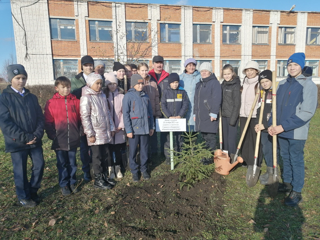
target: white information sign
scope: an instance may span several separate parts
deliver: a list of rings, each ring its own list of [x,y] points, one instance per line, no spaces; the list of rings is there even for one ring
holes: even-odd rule
[[[159,132],[186,132],[186,120],[185,118],[181,119],[173,119],[163,118],[160,118],[156,119],[156,131]]]

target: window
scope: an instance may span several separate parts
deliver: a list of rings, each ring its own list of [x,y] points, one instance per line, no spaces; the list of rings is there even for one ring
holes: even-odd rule
[[[108,60],[104,59],[99,60],[102,61],[105,65],[105,72],[113,72],[113,70],[114,60],[112,59],[106,59]],[[96,65],[96,61],[99,61],[97,60],[94,61],[95,67]]]
[[[97,21],[91,20],[90,22],[89,20],[90,36],[90,41],[107,41],[111,42],[112,40],[112,22],[110,21]]]
[[[55,79],[59,77],[60,76],[65,76],[69,78],[70,79],[77,75],[78,71],[78,60],[74,60],[64,59],[65,60],[59,59],[60,60],[55,59],[54,62],[54,75]]]
[[[307,44],[310,45],[320,45],[320,28],[307,28]]]
[[[240,60],[223,60],[222,62],[222,66],[226,66],[224,65],[229,64],[234,68],[234,71],[238,76],[242,73],[238,71],[240,71]]]
[[[212,64],[212,61],[210,60],[197,60],[196,63],[197,61],[196,69],[199,69],[200,65],[204,62],[210,62],[208,63]]]
[[[259,65],[259,70],[262,71],[266,70],[268,66],[268,61],[266,60],[253,60],[256,61]]]
[[[319,73],[319,61],[317,60],[306,60],[306,64],[304,65],[311,67],[312,67],[313,71],[312,76],[318,77]]]
[[[239,44],[241,43],[240,36],[241,26],[235,25],[224,25],[223,28],[223,43],[228,44]]]
[[[127,41],[136,42],[144,42],[148,41],[148,23],[134,22],[127,22],[126,25],[126,27]]]
[[[160,34],[161,42],[172,42],[179,43],[180,41],[180,24],[169,24],[161,23],[160,26]]]
[[[295,28],[291,27],[279,27],[278,39],[278,43],[281,44],[295,44]]]
[[[260,27],[255,26],[254,28],[253,26],[253,44],[268,44],[268,39],[269,27]]]
[[[165,61],[164,62],[164,70],[168,72],[169,73],[180,73],[181,69],[181,61],[179,60],[167,60]]]
[[[196,43],[211,43],[211,25],[194,24],[193,27],[193,42]]]
[[[278,60],[277,63],[277,76],[280,77],[286,77],[288,75],[287,68],[287,60]]]
[[[75,20],[71,19],[50,19],[51,35],[51,39],[62,40],[74,40],[76,39],[75,32]]]

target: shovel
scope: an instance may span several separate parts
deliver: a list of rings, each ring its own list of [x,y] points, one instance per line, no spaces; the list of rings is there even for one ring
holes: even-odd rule
[[[243,140],[247,130],[249,124],[255,107],[259,96],[259,88],[257,88],[256,95],[252,106],[248,117],[245,125],[240,139],[238,144],[236,152],[234,156],[231,160],[231,163],[233,163],[237,160],[240,148],[241,148]]]
[[[222,134],[222,118],[221,111],[220,109],[219,124],[219,134],[220,146],[220,150],[222,150],[223,139]]]
[[[268,193],[270,197],[274,197],[277,195],[278,191],[279,180],[278,178],[277,159],[277,135],[273,135],[273,175],[269,176],[268,183],[269,181],[268,189]],[[272,77],[273,75],[272,88],[272,125],[274,128],[277,124],[276,119],[276,75],[274,70]]]
[[[246,178],[247,185],[248,187],[252,187],[255,186],[259,178],[260,172],[260,167],[257,166],[257,161],[259,153],[260,141],[261,135],[261,131],[259,131],[258,133],[257,131],[256,142],[254,157],[254,164],[251,169],[251,166],[248,167]],[[263,91],[263,94],[261,102],[260,112],[258,124],[261,124],[262,122],[263,114],[265,103],[265,91]]]

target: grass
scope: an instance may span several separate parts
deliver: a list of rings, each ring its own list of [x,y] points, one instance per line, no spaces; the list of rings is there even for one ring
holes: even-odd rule
[[[103,191],[94,189],[91,183],[80,182],[79,187],[81,191],[68,197],[62,197],[58,183],[55,154],[51,149],[51,142],[45,136],[43,147],[46,164],[40,193],[43,197],[42,203],[34,209],[25,209],[18,206],[16,200],[10,154],[4,153],[4,140],[1,134],[0,139],[0,239],[130,239],[130,237],[122,235],[110,222],[117,210],[117,196],[123,192],[126,186],[143,186],[148,183],[140,182],[134,185],[131,181],[131,174],[127,173],[112,191]],[[277,240],[296,239],[320,239],[320,192],[319,188],[320,150],[320,110],[319,108],[311,122],[309,134],[305,149],[305,158],[306,174],[303,195],[304,201],[296,208],[285,207],[283,203],[284,195],[280,194],[272,200],[263,186],[258,183],[254,188],[248,188],[245,181],[246,169],[240,167],[226,177],[226,189],[224,193],[223,213],[214,215],[216,229],[211,231],[209,225],[213,223],[208,221],[208,226],[202,232],[201,236],[190,236],[190,239],[217,239],[221,240],[234,239],[273,239]],[[166,174],[170,174],[169,167],[164,164],[160,164],[152,172],[152,178],[158,178]],[[82,179],[81,163],[78,156],[78,168],[77,175],[78,179]],[[215,194],[207,193],[211,200],[215,203]],[[157,239],[162,239],[161,232],[157,232]],[[55,225],[49,225],[50,220]],[[27,167],[31,169],[31,162]],[[264,164],[261,171],[265,171]],[[137,223],[142,224],[137,218]],[[215,236],[218,230],[218,237]]]

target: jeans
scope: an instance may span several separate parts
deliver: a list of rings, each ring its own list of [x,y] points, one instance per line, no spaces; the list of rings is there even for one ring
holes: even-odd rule
[[[138,150],[137,146],[139,145],[140,157],[140,168],[141,172],[146,172],[147,170],[148,150],[148,145],[149,135],[134,135],[133,138],[128,138],[129,142],[129,157],[131,172],[134,174],[138,173],[139,166],[136,162],[136,158]]]
[[[14,179],[16,190],[17,195],[19,200],[24,199],[30,199],[30,193],[36,193],[40,187],[41,182],[43,175],[44,165],[43,150],[41,146],[25,150],[18,151],[16,152],[12,152],[11,155],[13,165]],[[27,161],[29,155],[32,162],[32,170],[30,182],[28,181],[27,172]]]
[[[90,164],[92,160],[91,159],[90,153],[91,151],[90,147],[88,146],[87,139],[86,135],[80,137],[80,157],[82,164],[82,168],[83,172],[85,172],[89,173],[90,171]]]
[[[278,137],[278,140],[280,148],[280,154],[282,158],[283,162],[283,181],[286,183],[290,183],[293,187],[293,191],[301,192],[304,185],[304,178],[305,174],[304,163],[304,148],[306,140],[300,140],[290,139]]]
[[[59,183],[60,187],[64,187],[68,185],[72,185],[76,183],[76,173],[77,169],[76,158],[76,153],[77,149],[73,149],[68,151],[56,150],[57,164],[58,171],[59,177]]]

